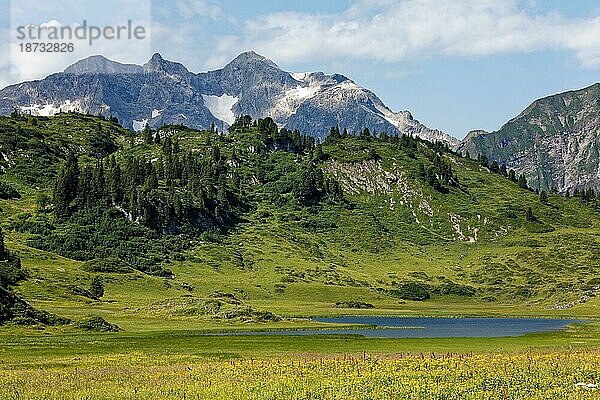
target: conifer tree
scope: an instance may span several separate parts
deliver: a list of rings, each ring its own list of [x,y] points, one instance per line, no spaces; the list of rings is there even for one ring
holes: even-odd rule
[[[528,189],[528,186],[527,181],[524,175],[525,174],[521,174],[518,179],[518,186],[523,189]]]
[[[95,276],[94,276],[91,281],[90,287],[89,291],[93,299],[99,300],[100,299],[104,296],[105,291],[104,286],[102,281],[99,277]]]
[[[75,154],[71,152],[67,157],[66,163],[62,166],[59,169],[55,183],[53,197],[55,211],[57,218],[62,219],[68,217],[69,213],[70,204],[78,195],[79,175],[80,173],[77,158]]]
[[[543,190],[541,190],[539,195],[540,203],[544,204],[544,205],[548,204],[548,197],[547,193]]]
[[[493,160],[489,167],[490,171],[495,173],[499,173],[500,169],[499,165],[498,165],[497,161]]]
[[[507,176],[507,169],[505,164],[501,164],[503,165],[500,165],[499,169],[499,173],[504,176]]]
[[[531,208],[532,207],[528,207],[526,211],[526,220],[530,222],[532,222],[536,220],[536,217],[535,217]]]
[[[153,139],[152,132],[148,124],[146,124],[143,131],[143,139],[146,144],[151,144],[153,143]]]

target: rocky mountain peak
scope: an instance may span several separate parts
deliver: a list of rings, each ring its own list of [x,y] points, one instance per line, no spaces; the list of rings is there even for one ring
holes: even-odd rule
[[[144,71],[139,65],[129,64],[124,64],[110,60],[101,55],[93,55],[84,59],[80,60],[66,68],[64,71],[65,74],[82,74],[86,73],[93,74],[119,74],[140,73]]]
[[[229,63],[223,69],[249,68],[266,67],[280,69],[278,65],[271,60],[253,51],[248,51],[242,53],[236,57]]]
[[[143,67],[144,71],[149,72],[161,72],[165,73],[169,75],[176,75],[185,76],[190,74],[189,70],[184,66],[180,63],[166,60],[162,57],[160,53],[155,53],[147,63]]]
[[[73,65],[62,73],[52,75],[43,80],[14,85],[0,91],[0,114],[9,114],[15,109],[35,115],[51,115],[66,111],[109,115],[118,118],[126,127],[141,130],[146,124],[155,129],[167,124],[183,124],[191,128],[206,129],[213,125],[224,131],[240,115],[249,115],[254,119],[271,117],[279,127],[299,130],[304,133],[319,138],[326,137],[332,125],[357,133],[366,128],[375,133],[404,134],[454,145],[457,140],[439,131],[430,129],[417,121],[407,112],[393,112],[371,91],[362,87],[344,75],[319,72],[290,73],[281,69],[271,60],[253,51],[248,51],[237,56],[223,68],[201,73],[193,73],[180,63],[167,60],[157,53],[143,66],[121,64],[99,56],[90,57]],[[109,76],[100,76],[109,72],[116,74]],[[124,76],[133,71],[136,75]]]

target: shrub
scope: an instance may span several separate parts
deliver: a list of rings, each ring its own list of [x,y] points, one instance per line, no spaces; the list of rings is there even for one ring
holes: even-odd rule
[[[362,309],[370,309],[374,308],[374,304],[358,301],[339,301],[332,305],[333,308],[343,308]]]
[[[93,277],[91,283],[90,290],[89,290],[94,299],[98,300],[102,297],[103,297],[105,291],[104,286],[101,279],[98,277]]]
[[[81,267],[84,270],[88,272],[117,273],[129,273],[133,271],[132,267],[122,260],[116,257],[109,257],[107,258],[95,259],[88,261],[84,262]]]
[[[0,199],[17,199],[21,198],[21,196],[16,189],[15,189],[6,183],[4,182],[0,182]]]
[[[387,292],[390,296],[404,300],[423,301],[429,299],[430,297],[427,286],[414,282],[408,282],[404,283],[397,284],[396,288],[388,290]]]
[[[104,332],[118,332],[122,330],[118,325],[112,324],[108,322],[99,316],[92,315],[81,321],[78,325],[79,328],[89,331]]]
[[[11,290],[0,287],[0,325],[6,322],[11,322],[20,325],[35,325],[39,324],[50,325],[58,325],[71,323],[68,319],[56,316],[45,311],[38,310],[34,308],[26,302],[17,296]]]
[[[453,295],[467,297],[471,297],[475,295],[477,291],[474,287],[465,285],[458,284],[451,282],[440,285],[436,290],[436,292],[442,295]]]
[[[19,258],[15,256],[10,252],[7,260],[0,260],[0,287],[6,287],[10,285],[13,285],[27,277],[27,272],[22,268],[21,263]]]

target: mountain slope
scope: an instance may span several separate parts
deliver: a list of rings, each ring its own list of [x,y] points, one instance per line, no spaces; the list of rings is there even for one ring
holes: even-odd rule
[[[225,135],[170,125],[148,135],[130,133],[101,118],[62,113],[50,118],[20,116],[0,119],[0,127],[24,139],[36,132],[63,137],[62,151],[48,160],[48,176],[32,183],[23,178],[26,164],[7,164],[0,180],[20,192],[21,198],[0,199],[1,222],[7,233],[9,248],[19,255],[30,276],[13,288],[15,293],[33,306],[76,320],[83,313],[98,313],[127,330],[147,329],[148,323],[174,327],[271,318],[257,310],[268,310],[280,315],[310,315],[331,313],[335,304],[373,304],[377,313],[478,313],[491,306],[509,313],[565,315],[563,309],[581,310],[582,315],[595,308],[600,276],[598,260],[600,213],[581,200],[550,195],[546,204],[534,193],[468,159],[447,151],[443,146],[405,137],[388,138],[331,136],[321,145],[288,131],[278,130],[268,119],[251,126],[236,124]],[[95,148],[79,145],[98,130],[98,123],[117,145],[99,164]],[[67,148],[78,153],[75,191],[65,205],[56,191],[67,183],[65,171],[70,162]],[[85,289],[93,277],[102,278],[106,289],[102,302],[88,298]],[[41,202],[40,193],[51,197]]]
[[[280,69],[275,63],[253,52],[247,52],[239,55],[222,69],[196,74],[192,73],[179,63],[165,60],[157,53],[143,66],[121,64],[98,56],[92,56],[42,80],[13,85],[0,91],[0,114],[7,115],[15,109],[35,115],[53,115],[59,112],[73,111],[117,117],[127,127],[140,130],[147,124],[154,128],[169,124],[183,124],[192,128],[207,129],[213,124],[222,131],[229,127],[238,115],[249,115],[255,118],[272,117],[279,126],[323,138],[332,126],[338,125],[342,129],[357,133],[366,128],[374,132],[401,133],[413,135],[426,139],[442,141],[457,146],[458,140],[438,130],[429,129],[414,119],[407,110],[396,114],[386,107],[376,95],[341,75],[326,75],[322,73],[289,73]]]
[[[482,154],[525,175],[530,186],[546,190],[554,188],[560,192],[572,192],[576,189],[600,188],[600,83],[583,89],[559,94],[537,100],[497,131],[491,133],[476,131],[469,134],[458,148],[463,153],[469,152],[472,157]]]

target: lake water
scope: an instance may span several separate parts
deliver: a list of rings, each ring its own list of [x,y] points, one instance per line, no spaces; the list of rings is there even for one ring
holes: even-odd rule
[[[382,338],[416,338],[471,337],[495,337],[518,336],[530,333],[537,333],[555,331],[563,329],[570,324],[584,321],[576,320],[529,318],[440,318],[351,316],[353,317],[313,318],[316,322],[368,325],[374,326],[374,329],[364,328],[336,329],[288,330],[265,332],[236,332],[227,334],[242,335],[317,335],[348,334]]]

